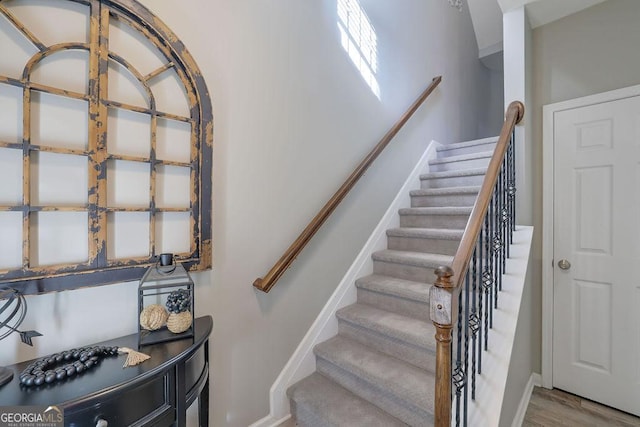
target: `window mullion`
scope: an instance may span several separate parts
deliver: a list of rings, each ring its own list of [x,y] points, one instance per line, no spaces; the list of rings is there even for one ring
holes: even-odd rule
[[[31,153],[30,149],[31,133],[31,89],[25,85],[23,89],[23,180],[22,199],[23,219],[22,266],[24,271],[30,269],[30,223],[31,187],[30,183],[31,175]]]
[[[96,0],[91,2],[90,29],[89,90],[89,123],[88,148],[89,174],[88,178],[89,196],[89,263],[96,267],[103,267],[107,265],[107,214],[106,210],[107,196],[107,132],[108,110],[106,104],[102,101],[107,99],[108,89],[108,51],[109,9]]]

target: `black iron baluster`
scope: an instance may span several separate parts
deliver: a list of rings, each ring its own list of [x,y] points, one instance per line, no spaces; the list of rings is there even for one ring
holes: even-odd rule
[[[482,325],[484,317],[483,309],[484,281],[483,282],[484,275],[483,260],[485,255],[484,254],[486,226],[486,215],[485,217],[485,222],[481,228],[479,236],[478,247],[479,252],[478,287],[479,316],[478,321],[479,330],[478,333],[478,375],[482,375],[482,347],[483,339],[482,332],[483,332]],[[486,320],[485,322],[485,334],[486,332]]]
[[[509,203],[509,240],[510,244],[513,244],[513,234],[515,230],[515,145],[514,136],[512,133],[508,150],[509,167],[509,176],[507,192]]]
[[[498,210],[499,206],[497,186],[494,189],[494,194],[492,208],[492,220],[493,224],[492,229],[493,234],[492,259],[493,285],[492,291],[493,301],[493,307],[495,310],[498,306],[498,294],[500,273],[499,269],[500,265],[498,257],[500,242],[498,228],[499,230]],[[490,327],[494,327],[492,323]]]
[[[477,334],[479,330],[479,322],[477,314],[477,296],[476,296],[478,285],[477,276],[478,246],[477,242],[472,257],[472,269],[471,273],[472,281],[471,299],[472,297],[471,308],[471,312],[469,320],[469,325],[472,335],[472,357],[471,380],[471,396],[475,401],[476,379],[477,349]]]
[[[508,214],[507,205],[508,200],[507,197],[507,176],[508,178],[506,163],[506,158],[504,158],[501,173],[501,197],[502,201],[501,214],[501,239],[503,243],[501,250],[501,273],[502,271],[501,280],[501,285],[500,290],[502,290],[502,277],[506,270],[506,261],[509,245],[509,241],[507,238]]]
[[[483,272],[483,289],[485,296],[484,300],[485,302],[485,310],[484,327],[485,331],[484,338],[484,346],[485,352],[488,348],[488,333],[490,325],[490,318],[492,326],[492,303],[491,305],[492,298],[491,294],[493,274],[491,270],[491,230],[490,212],[488,209],[485,215],[484,252],[485,268]]]
[[[516,201],[515,197],[517,189],[516,174],[516,150],[515,129],[512,133],[511,138],[512,162],[512,185],[511,192],[513,201],[512,210],[513,225],[512,226],[513,231],[515,231],[516,211]]]
[[[462,363],[461,359],[462,355],[462,347],[461,343],[462,335],[462,292],[459,293],[458,302],[459,306],[457,323],[456,350],[456,363],[452,375],[452,383],[455,388],[456,402],[456,427],[460,427],[461,393],[465,382],[464,373],[462,369]]]
[[[498,226],[497,235],[499,240],[499,244],[497,257],[498,267],[498,290],[502,292],[503,261],[502,253],[504,249],[502,211],[503,211],[503,193],[502,189],[503,179],[503,169],[501,168],[499,173],[499,177],[497,190],[498,192],[498,209],[497,216]]]
[[[465,295],[465,304],[464,309],[465,313],[464,318],[465,318],[464,333],[464,366],[463,364],[464,375],[467,380],[464,385],[464,427],[467,427],[468,399],[469,357],[469,345],[470,339],[469,335],[470,323],[470,309],[469,305],[470,295],[470,270],[467,268],[464,287]]]

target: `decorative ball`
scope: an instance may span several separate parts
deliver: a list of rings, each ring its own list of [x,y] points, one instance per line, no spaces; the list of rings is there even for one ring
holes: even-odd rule
[[[181,313],[189,310],[191,303],[191,297],[190,292],[186,289],[179,289],[171,292],[167,298],[166,304],[167,310],[171,313]]]
[[[169,315],[166,309],[161,305],[157,304],[153,304],[144,308],[140,315],[140,326],[144,329],[152,331],[160,328],[164,326],[167,322]]]
[[[190,311],[185,311],[178,313],[171,313],[168,318],[167,323],[167,327],[171,332],[176,333],[180,333],[184,332],[189,329],[192,323],[192,316]]]

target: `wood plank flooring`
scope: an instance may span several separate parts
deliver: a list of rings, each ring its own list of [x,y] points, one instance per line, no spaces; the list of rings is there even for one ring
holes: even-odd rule
[[[523,427],[551,427],[562,426],[597,427],[640,427],[640,418],[634,416],[557,389],[551,390],[535,386],[523,423]]]

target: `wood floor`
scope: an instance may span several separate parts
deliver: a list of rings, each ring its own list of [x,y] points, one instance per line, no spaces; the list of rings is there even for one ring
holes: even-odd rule
[[[617,427],[640,426],[640,418],[556,389],[552,390],[536,387],[533,392],[522,427],[544,427],[567,426],[592,427]]]
[[[559,426],[568,427],[640,427],[640,418],[565,392],[557,389],[550,390],[535,386],[522,427],[555,427]],[[295,427],[295,422],[291,418],[278,427]]]

